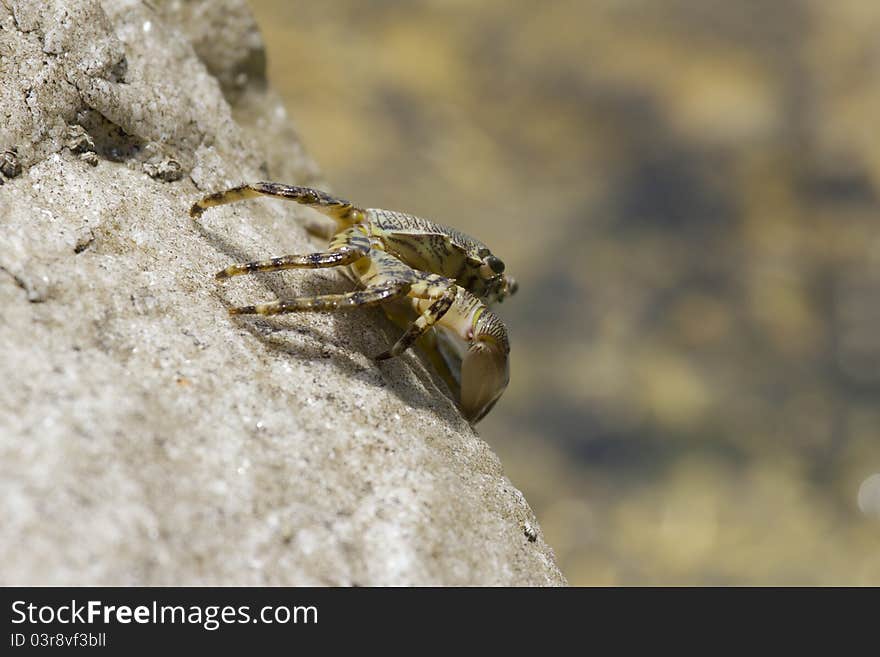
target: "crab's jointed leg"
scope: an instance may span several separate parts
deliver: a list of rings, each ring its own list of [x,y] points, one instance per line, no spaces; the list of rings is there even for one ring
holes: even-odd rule
[[[410,347],[427,331],[445,315],[455,300],[459,289],[454,282],[443,277],[414,270],[384,251],[374,249],[359,254],[354,260],[354,272],[365,288],[359,291],[340,294],[303,297],[229,309],[231,315],[250,314],[270,315],[308,311],[332,311],[379,304],[406,296],[421,300],[428,304],[393,346],[375,358],[382,360],[400,355]],[[253,271],[269,271],[295,266],[316,267],[343,264],[337,261],[324,264],[316,256],[313,262],[308,260],[311,256],[288,256],[263,262],[232,266],[219,273],[218,278]],[[349,244],[351,238],[343,238],[344,232],[338,238],[341,245]],[[313,254],[328,259],[338,252],[332,251],[322,254]],[[356,233],[358,227],[354,227],[345,233]]]
[[[383,280],[407,280],[410,285],[406,295],[427,305],[419,310],[419,315],[390,349],[377,356],[376,360],[383,360],[400,355],[415,343],[428,330],[445,315],[455,300],[458,288],[454,281],[435,274],[431,274],[411,268],[396,257],[380,249],[372,249],[368,258],[356,262],[351,269],[364,286],[370,287]]]
[[[193,205],[190,210],[190,215],[197,219],[207,208],[262,196],[269,196],[294,201],[300,204],[312,207],[316,210],[336,220],[340,226],[348,226],[361,222],[365,217],[365,212],[348,201],[331,196],[319,190],[268,182],[261,182],[244,185],[208,195]]]
[[[333,311],[365,306],[371,306],[406,296],[416,279],[413,270],[391,256],[374,249],[356,259],[353,268],[365,289],[348,293],[300,297],[255,305],[230,309],[230,314],[254,314],[269,315],[307,311]],[[354,227],[338,235],[342,244],[344,234],[355,232],[358,227]]]
[[[322,295],[307,297],[301,297],[248,306],[232,308],[228,311],[233,315],[248,314],[270,315],[309,311],[332,311],[352,308],[373,306],[406,295],[410,285],[407,281],[395,281],[380,285],[372,286],[362,290],[347,293]]]
[[[216,274],[214,278],[223,279],[239,275],[261,272],[271,272],[295,268],[325,268],[352,264],[369,253],[370,249],[370,241],[360,226],[355,226],[337,234],[326,251],[303,255],[286,255],[265,260],[231,265]]]
[[[414,271],[421,280],[413,284],[407,295],[413,298],[427,300],[431,302],[410,325],[404,333],[390,349],[375,357],[375,360],[384,360],[398,356],[408,349],[437,322],[441,320],[449,310],[456,298],[459,289],[451,280],[435,275],[427,275]]]

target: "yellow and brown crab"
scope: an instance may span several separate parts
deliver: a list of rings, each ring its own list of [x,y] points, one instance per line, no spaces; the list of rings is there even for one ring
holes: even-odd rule
[[[362,287],[359,291],[280,300],[230,309],[230,313],[267,315],[306,311],[330,311],[382,304],[390,318],[406,328],[403,334],[390,349],[375,357],[378,361],[400,355],[420,339],[432,361],[452,389],[466,418],[474,423],[483,418],[503,393],[509,380],[509,343],[505,325],[486,305],[501,300],[517,291],[516,281],[504,273],[504,263],[481,242],[453,228],[408,214],[379,209],[363,209],[319,190],[267,182],[244,185],[208,195],[193,205],[189,214],[196,219],[209,207],[265,195],[290,200],[313,208],[335,220],[336,226],[332,234],[311,227],[311,232],[330,238],[328,250],[306,255],[286,255],[265,260],[232,265],[215,274],[218,280],[244,274],[299,268],[318,268],[348,266],[353,277]]]

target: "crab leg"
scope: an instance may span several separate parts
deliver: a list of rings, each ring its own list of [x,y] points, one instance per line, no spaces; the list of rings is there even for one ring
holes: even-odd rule
[[[357,225],[338,234],[331,243],[327,251],[313,253],[306,255],[288,255],[277,257],[262,261],[256,261],[231,265],[215,274],[215,279],[224,279],[240,275],[258,272],[271,272],[295,268],[325,268],[351,264],[370,253],[370,241]]]
[[[334,197],[322,191],[305,187],[291,186],[278,183],[260,182],[244,185],[208,195],[193,205],[190,210],[191,217],[198,218],[207,208],[262,196],[269,196],[294,201],[300,204],[312,207],[316,210],[334,219],[344,227],[363,221],[365,212],[348,201]]]
[[[410,285],[406,293],[411,298],[420,300],[427,305],[419,310],[419,316],[408,326],[406,331],[390,349],[375,357],[379,361],[400,355],[410,347],[439,320],[443,317],[455,301],[458,288],[454,282],[444,277],[434,274],[430,274],[411,268],[396,257],[380,249],[372,249],[368,257],[354,263],[351,269],[353,273],[367,289],[384,281],[406,280]]]
[[[386,360],[400,355],[408,349],[437,322],[443,318],[454,302],[459,288],[450,281],[442,277],[430,275],[425,277],[410,287],[408,295],[414,298],[427,300],[431,303],[422,310],[418,317],[391,348],[375,357],[375,360]]]
[[[373,306],[400,297],[405,296],[410,286],[410,282],[396,281],[382,285],[378,285],[354,292],[303,297],[241,307],[230,308],[229,313],[233,315],[249,314],[270,315],[309,311],[331,311],[361,307]]]

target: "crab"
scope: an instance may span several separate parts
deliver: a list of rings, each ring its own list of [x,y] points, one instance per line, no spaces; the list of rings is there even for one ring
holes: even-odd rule
[[[307,311],[330,311],[382,305],[389,317],[405,330],[391,347],[374,358],[379,361],[399,356],[418,341],[452,389],[464,416],[473,424],[483,418],[500,398],[509,381],[509,342],[505,325],[487,305],[503,300],[517,290],[515,279],[504,273],[505,265],[485,244],[455,229],[413,215],[380,209],[365,209],[316,189],[259,181],[207,195],[192,206],[189,215],[198,220],[207,208],[263,196],[290,200],[315,209],[337,222],[332,232],[312,224],[310,232],[330,239],[327,250],[305,255],[287,255],[229,266],[215,274],[219,281],[239,275],[299,268],[348,267],[351,276],[362,288],[351,292],[285,299],[229,309],[230,315],[270,315]]]

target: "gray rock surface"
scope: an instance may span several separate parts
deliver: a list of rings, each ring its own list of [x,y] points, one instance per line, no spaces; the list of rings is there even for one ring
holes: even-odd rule
[[[4,154],[0,210],[0,584],[120,585],[229,584],[500,584],[547,585],[565,583],[524,498],[506,479],[496,456],[460,417],[438,377],[414,354],[378,366],[369,357],[387,346],[397,332],[379,311],[255,320],[229,318],[226,306],[277,297],[348,289],[350,284],[337,272],[288,272],[215,284],[211,274],[233,261],[315,249],[301,226],[309,212],[295,205],[258,201],[212,210],[197,227],[186,210],[199,195],[244,181],[269,178],[303,184],[321,182],[264,78],[262,46],[252,18],[241,2],[1,0],[0,5],[0,149]]]

